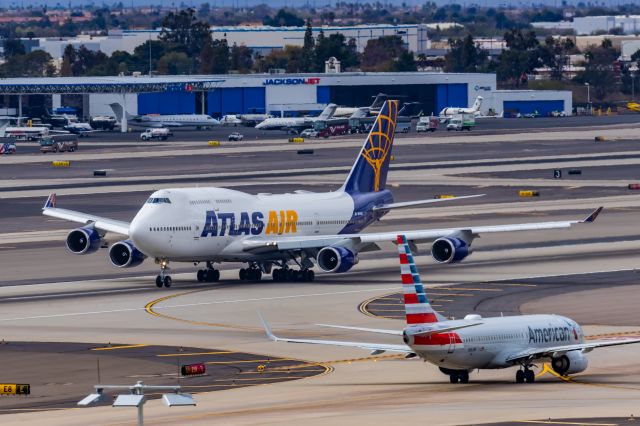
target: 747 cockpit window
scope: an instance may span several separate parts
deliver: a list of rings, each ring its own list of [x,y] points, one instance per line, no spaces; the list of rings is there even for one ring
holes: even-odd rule
[[[151,197],[153,198],[149,198],[147,201],[148,204],[163,204],[163,203],[167,204],[171,204],[171,200],[170,202],[169,198],[157,198]]]

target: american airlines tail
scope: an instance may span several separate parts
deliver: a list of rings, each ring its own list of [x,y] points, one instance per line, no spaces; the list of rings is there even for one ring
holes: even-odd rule
[[[360,153],[355,162],[341,190],[350,194],[377,192],[385,189],[398,112],[398,100],[388,100],[383,105],[365,141]]]
[[[406,236],[402,235],[397,235],[397,245],[400,263],[400,268],[406,318],[407,325],[411,325],[435,323],[446,319],[436,312],[431,306],[428,300],[408,242]]]

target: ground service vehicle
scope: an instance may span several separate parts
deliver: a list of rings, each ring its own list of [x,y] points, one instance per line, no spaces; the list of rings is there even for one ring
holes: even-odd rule
[[[467,130],[470,131],[475,125],[475,117],[471,114],[460,114],[450,119],[447,125],[447,131],[452,131],[450,130],[459,131]]]
[[[153,128],[145,130],[140,136],[140,139],[144,141],[156,139],[167,140],[169,136],[173,135],[168,128]]]
[[[439,121],[438,117],[432,116],[426,117],[421,117],[418,122],[416,128],[416,132],[420,133],[421,132],[426,132],[428,131],[433,132],[437,129],[439,125]]]
[[[74,134],[65,134],[63,135],[53,135],[45,137],[40,141],[40,149],[41,153],[55,152],[75,152],[78,148],[78,136]]]
[[[313,129],[304,129],[300,134],[301,137],[306,138],[317,138],[319,137],[319,133],[317,130]]]
[[[228,139],[230,141],[242,141],[243,139],[243,135],[237,132],[236,132],[229,134]]]

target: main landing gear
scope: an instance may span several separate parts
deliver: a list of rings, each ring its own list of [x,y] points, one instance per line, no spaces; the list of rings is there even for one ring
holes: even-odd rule
[[[462,383],[464,384],[469,383],[469,372],[466,370],[455,370],[439,367],[440,371],[445,374],[448,375],[452,384],[458,383]]]
[[[197,280],[200,282],[218,282],[220,277],[220,271],[214,268],[212,262],[207,262],[207,269],[201,269],[197,271]]]
[[[535,375],[533,371],[526,366],[516,372],[516,382],[519,383],[534,383],[535,379]]]
[[[293,281],[302,282],[312,282],[315,278],[315,274],[313,270],[309,269],[305,269],[297,270],[286,268],[277,268],[272,271],[272,275],[273,281],[280,282],[288,281],[293,282]]]
[[[170,263],[164,259],[156,259],[156,263],[160,265],[161,270],[159,275],[157,275],[156,280],[156,286],[161,289],[163,286],[167,288],[171,287],[172,283],[172,279],[168,272],[170,269],[168,265]]]
[[[239,272],[239,276],[240,280],[245,281],[260,281],[262,277],[262,272],[260,268],[256,265],[252,265],[248,268],[242,268]]]

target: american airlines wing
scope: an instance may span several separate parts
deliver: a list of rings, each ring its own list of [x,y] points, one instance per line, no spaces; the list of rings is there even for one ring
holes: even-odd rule
[[[505,359],[508,362],[516,361],[526,359],[530,359],[559,356],[572,351],[579,351],[586,353],[591,351],[596,348],[640,343],[640,339],[614,339],[610,340],[604,340],[588,342],[580,344],[566,345],[543,348],[536,348],[528,349],[512,354]]]
[[[129,223],[80,212],[56,207],[56,194],[51,194],[48,198],[43,208],[43,214],[48,216],[88,225],[92,225],[96,229],[115,233],[128,236],[129,231]]]
[[[403,234],[411,241],[417,243],[429,242],[441,237],[464,234],[476,237],[481,234],[489,233],[558,229],[569,228],[575,224],[586,223],[593,223],[604,207],[600,207],[583,219],[560,221],[538,222],[518,224],[494,225],[470,227],[436,229],[428,230],[400,231],[356,234],[339,234],[314,237],[275,237],[267,239],[248,239],[243,242],[243,250],[250,252],[262,252],[319,248],[347,240],[351,240],[356,244],[373,244],[379,242],[395,242],[398,234]]]
[[[359,342],[339,341],[324,340],[302,339],[283,338],[274,335],[269,325],[264,318],[260,315],[261,320],[268,338],[276,342],[282,342],[308,344],[328,345],[333,346],[351,347],[369,350],[377,354],[384,352],[392,352],[403,353],[409,355],[415,355],[414,351],[407,345],[400,345],[376,343]]]

